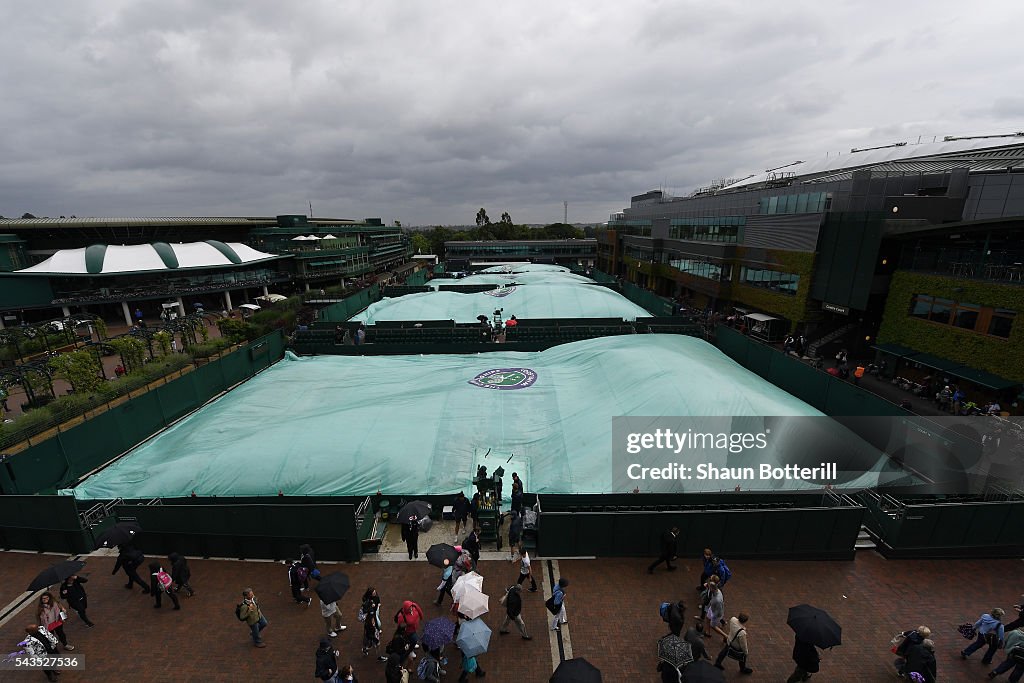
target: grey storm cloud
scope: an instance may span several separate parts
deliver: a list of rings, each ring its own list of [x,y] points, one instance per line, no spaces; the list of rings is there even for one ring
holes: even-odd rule
[[[480,205],[495,215],[507,209],[518,223],[560,220],[564,199],[572,221],[599,221],[628,204],[628,196],[661,186],[682,194],[718,178],[743,176],[798,159],[925,136],[1011,132],[1022,128],[1017,62],[1011,55],[1024,7],[1014,0],[970,6],[946,0],[928,3],[667,1],[639,3],[523,2],[495,6],[474,2],[270,2],[266,0],[56,0],[42,4],[16,0],[0,5],[3,104],[0,111],[0,215],[268,215],[313,209],[318,216],[400,219],[407,225],[471,223]]]

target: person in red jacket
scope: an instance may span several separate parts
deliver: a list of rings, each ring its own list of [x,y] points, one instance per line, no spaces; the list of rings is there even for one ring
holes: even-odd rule
[[[399,627],[403,629],[408,642],[412,644],[414,649],[419,649],[417,632],[422,621],[424,621],[424,614],[420,606],[416,603],[412,601],[404,601],[400,610],[395,614],[394,621]]]

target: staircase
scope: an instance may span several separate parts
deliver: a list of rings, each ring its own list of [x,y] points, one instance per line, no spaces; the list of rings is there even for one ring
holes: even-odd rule
[[[876,545],[872,537],[863,525],[862,525],[854,546],[856,550],[864,550],[875,549]]]
[[[806,355],[810,357],[817,357],[819,348],[836,340],[856,328],[856,323],[850,323],[831,332],[809,344]]]

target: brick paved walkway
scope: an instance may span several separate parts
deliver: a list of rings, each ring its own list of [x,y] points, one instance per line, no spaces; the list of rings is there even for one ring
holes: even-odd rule
[[[844,627],[844,645],[824,654],[818,681],[894,681],[887,644],[893,632],[926,623],[934,630],[942,682],[986,680],[977,655],[965,663],[956,654],[964,644],[953,627],[995,606],[1009,607],[1020,600],[1020,561],[889,561],[867,552],[851,562],[798,562],[730,561],[735,578],[726,588],[726,613],[748,610],[753,680],[783,682],[790,671],[791,632],[785,624],[787,607],[805,601],[829,610]],[[123,575],[109,576],[113,558],[90,558],[89,612],[98,627],[85,630],[76,618],[65,628],[89,667],[86,672],[65,672],[61,681],[310,681],[322,622],[316,605],[305,609],[292,603],[281,563],[191,560],[196,597],[182,599],[183,611],[154,610],[150,597],[123,589]],[[560,560],[560,574],[572,580],[567,601],[572,653],[587,658],[603,670],[607,681],[656,681],[655,642],[666,630],[657,615],[659,601],[681,598],[694,606],[699,566],[696,558],[680,562],[680,571],[645,574],[646,562],[636,559]],[[431,605],[439,572],[425,563],[367,561],[357,565],[322,566],[326,572],[339,568],[352,578],[353,590],[342,602],[343,620],[350,628],[334,640],[342,661],[354,664],[361,683],[383,682],[382,665],[359,654],[360,625],[355,619],[358,597],[371,582],[383,596],[382,615],[388,621],[403,599],[412,598],[423,606],[428,618],[448,613]],[[535,640],[526,643],[514,635],[492,637],[492,651],[479,659],[490,681],[544,683],[550,674],[552,660],[542,593],[526,594],[524,615]],[[240,587],[253,585],[271,624],[265,634],[268,647],[259,651],[251,646],[246,628],[232,615]],[[10,600],[53,556],[1,553],[0,579]],[[496,629],[501,608],[496,602],[502,588],[515,578],[517,569],[506,562],[485,561],[480,564],[493,610],[484,620]],[[26,609],[0,629],[0,650],[10,652],[31,615]],[[42,674],[0,673],[0,681],[43,680]],[[449,682],[458,678],[458,665],[449,665]],[[537,559],[534,566],[547,577],[547,563]],[[733,666],[725,680],[741,680]]]

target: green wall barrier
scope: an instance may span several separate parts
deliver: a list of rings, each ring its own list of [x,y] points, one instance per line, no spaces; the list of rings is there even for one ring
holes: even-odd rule
[[[94,549],[91,533],[82,528],[75,500],[69,496],[0,495],[0,547],[49,552],[85,553]]]
[[[632,302],[646,309],[654,316],[672,316],[673,310],[673,302],[631,283],[624,283],[622,293]]]
[[[276,331],[195,370],[129,400],[68,429],[57,432],[54,437],[37,443],[24,451],[10,456],[0,469],[0,491],[5,493],[28,494],[53,491],[71,486],[87,473],[115,458],[230,387],[249,378],[283,356],[285,340],[280,332]]]
[[[404,284],[411,286],[424,285],[427,281],[427,276],[428,272],[425,268],[412,273],[405,281]]]
[[[375,284],[370,287],[360,291],[336,303],[319,310],[317,314],[318,321],[335,322],[342,322],[364,309],[372,303],[382,299],[379,285]]]
[[[351,504],[276,504],[276,499],[270,498],[259,504],[245,503],[190,504],[183,502],[173,505],[117,505],[113,512],[120,521],[136,520],[144,530],[137,545],[146,555],[165,556],[171,552],[200,557],[225,557],[243,559],[296,559],[298,546],[306,542],[313,546],[319,559],[333,561],[360,561],[361,551],[355,519],[355,506]]]
[[[791,559],[852,559],[865,508],[858,506],[814,509],[804,508],[764,510],[711,510],[584,513],[543,512],[544,500],[543,496],[538,538],[539,554],[543,556],[635,556],[655,558],[659,553],[660,536],[670,527],[679,526],[678,551],[679,556],[698,557],[705,547],[713,547],[722,557],[733,558],[747,557]]]

